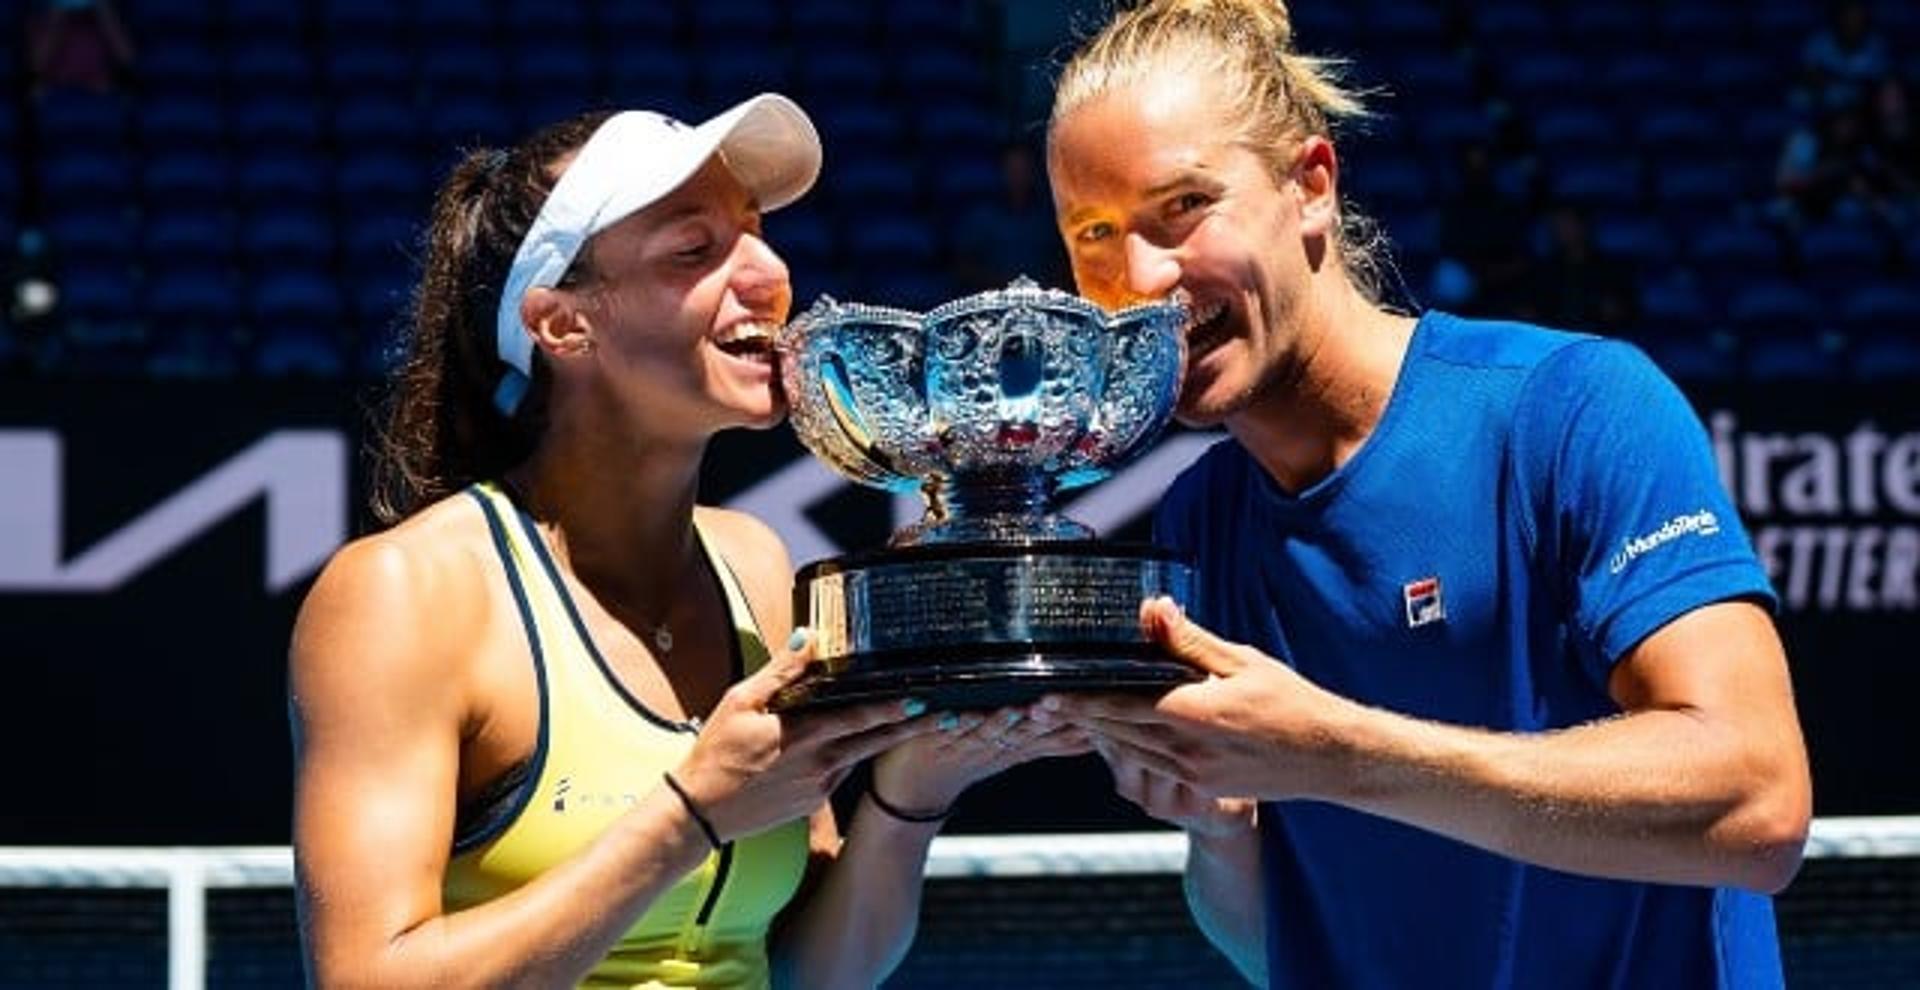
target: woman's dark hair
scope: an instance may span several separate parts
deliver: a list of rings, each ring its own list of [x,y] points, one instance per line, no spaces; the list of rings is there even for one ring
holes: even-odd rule
[[[502,287],[515,254],[555,181],[554,163],[580,147],[610,114],[596,111],[548,127],[511,150],[469,150],[440,187],[425,236],[423,269],[408,312],[403,355],[389,382],[372,449],[370,509],[387,526],[475,481],[494,477],[528,456],[545,426],[547,369],[536,353],[531,385],[517,412],[507,417],[493,405],[493,394],[507,368],[497,354],[495,320]]]

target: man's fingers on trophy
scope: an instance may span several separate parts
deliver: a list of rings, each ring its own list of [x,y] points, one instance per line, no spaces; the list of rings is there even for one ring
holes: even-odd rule
[[[1126,739],[1107,736],[1102,744],[1111,748],[1123,757],[1126,762],[1137,765],[1150,773],[1176,780],[1184,781],[1192,779],[1193,774],[1177,757],[1148,745],[1142,745]]]
[[[831,767],[849,767],[894,748],[910,739],[933,731],[928,720],[916,719],[881,726],[853,735],[845,736],[824,744],[821,749],[822,764]]]
[[[1179,606],[1170,598],[1162,596],[1143,602],[1140,615],[1143,632],[1147,638],[1163,646],[1176,657],[1212,674],[1225,676],[1236,672],[1247,664],[1240,648],[1219,638],[1203,627],[1187,618]]]
[[[1093,719],[1103,719],[1147,723],[1163,721],[1163,714],[1157,710],[1153,699],[1133,694],[1111,693],[1075,693],[1045,696],[1029,709],[1029,717],[1042,724],[1070,723],[1090,726]]]

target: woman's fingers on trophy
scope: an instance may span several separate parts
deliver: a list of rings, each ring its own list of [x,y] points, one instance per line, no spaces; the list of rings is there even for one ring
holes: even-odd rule
[[[810,629],[803,626],[792,630],[783,650],[774,651],[769,661],[735,687],[741,701],[754,710],[765,710],[778,692],[796,682],[806,671],[813,658],[814,642]]]

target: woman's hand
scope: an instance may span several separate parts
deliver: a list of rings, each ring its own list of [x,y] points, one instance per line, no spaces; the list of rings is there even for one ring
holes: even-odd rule
[[[820,807],[853,766],[872,756],[936,731],[934,719],[924,718],[925,704],[911,699],[794,715],[775,715],[767,707],[776,693],[799,678],[811,657],[811,640],[802,628],[789,640],[788,647],[760,670],[731,688],[717,705],[685,760],[673,775],[723,842],[805,816]]]
[[[887,804],[913,814],[935,814],[947,808],[972,784],[1026,761],[1048,757],[1075,755],[1092,751],[1086,736],[1078,727],[1062,723],[1042,724],[1034,720],[1028,707],[1008,707],[985,713],[943,713],[932,719],[934,731],[914,736],[877,759],[873,772],[873,788]]]

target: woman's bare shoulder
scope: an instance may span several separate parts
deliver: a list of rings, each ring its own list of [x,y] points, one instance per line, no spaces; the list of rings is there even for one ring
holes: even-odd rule
[[[492,540],[479,507],[465,495],[454,495],[429,506],[391,528],[354,540],[338,550],[322,570],[301,608],[292,641],[295,665],[348,663],[360,668],[376,661],[426,665],[445,675],[461,641],[470,643],[489,613]]]

